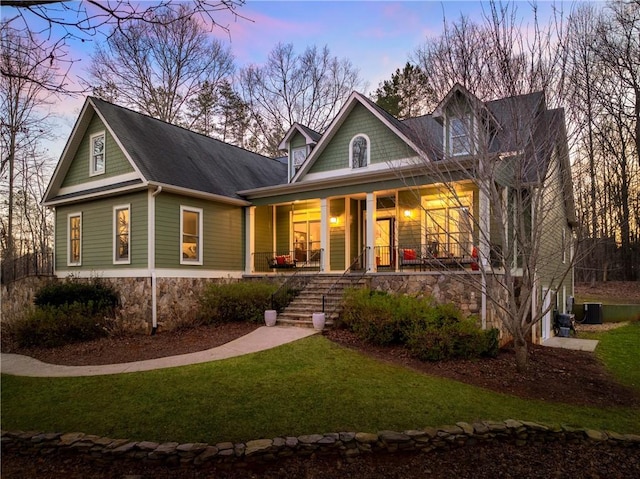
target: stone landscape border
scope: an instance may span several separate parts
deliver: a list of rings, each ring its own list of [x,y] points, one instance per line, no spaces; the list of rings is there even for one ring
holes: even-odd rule
[[[628,447],[640,449],[640,435],[628,434],[565,426],[552,426],[520,420],[509,419],[504,421],[459,422],[454,425],[403,431],[381,431],[377,433],[351,432],[320,434],[252,440],[245,443],[222,442],[212,445],[205,443],[184,443],[171,442],[161,443],[146,441],[137,442],[124,439],[114,439],[81,433],[52,433],[13,431],[1,431],[2,453],[11,452],[23,455],[77,454],[99,462],[133,460],[169,466],[216,464],[232,464],[263,463],[294,456],[303,457],[314,455],[336,455],[348,460],[366,454],[373,454],[418,451],[426,452],[465,446],[491,441],[501,441],[523,446],[529,443],[587,443]]]

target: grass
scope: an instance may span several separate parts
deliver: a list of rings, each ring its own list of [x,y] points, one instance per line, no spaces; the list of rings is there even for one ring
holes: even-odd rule
[[[401,367],[380,362],[336,345],[321,336],[315,336],[271,350],[228,360],[172,369],[119,375],[77,378],[32,378],[2,375],[2,430],[78,431],[116,438],[142,440],[216,443],[220,441],[238,441],[287,435],[348,431],[404,430],[467,421],[510,418],[636,433],[640,432],[640,415],[637,408],[612,408],[605,410],[521,399],[445,379],[427,376]],[[611,348],[604,339],[605,361],[612,361],[627,380],[637,384],[637,377],[630,379],[629,368],[624,369],[621,348]],[[626,341],[637,341],[638,324],[635,329],[624,329],[620,335]],[[627,360],[637,360],[637,352]]]
[[[579,337],[587,339],[596,339],[600,341],[596,350],[597,355],[612,372],[621,383],[634,388],[640,391],[640,320],[630,324],[607,332],[593,333],[581,332]]]

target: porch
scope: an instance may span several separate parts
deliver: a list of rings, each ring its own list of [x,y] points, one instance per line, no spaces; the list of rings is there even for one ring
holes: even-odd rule
[[[413,188],[405,188],[278,202],[278,198],[271,198],[269,203],[249,207],[246,215],[247,247],[245,274],[263,273],[286,274],[302,270],[311,272],[342,273],[358,258],[358,267],[369,272],[407,272],[441,270],[479,270],[479,259],[488,257],[488,243],[479,232],[483,222],[489,221],[488,208],[480,208],[481,198],[477,187],[470,182],[461,182],[453,188],[436,185]],[[483,247],[487,254],[482,256]]]

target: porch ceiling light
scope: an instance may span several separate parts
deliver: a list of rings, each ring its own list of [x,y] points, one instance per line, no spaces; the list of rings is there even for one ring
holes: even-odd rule
[[[407,218],[411,218],[412,214],[411,210],[407,209],[405,209],[404,212],[404,217]]]
[[[338,222],[338,218],[334,216],[330,217],[330,222],[332,225],[336,225]]]

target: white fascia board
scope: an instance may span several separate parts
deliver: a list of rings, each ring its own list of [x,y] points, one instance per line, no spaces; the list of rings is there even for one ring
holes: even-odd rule
[[[77,193],[84,191],[120,183],[141,179],[137,173],[130,173],[104,178],[72,186],[59,188],[58,195],[65,195]]]
[[[191,189],[158,182],[148,182],[149,186],[157,187],[161,187],[163,192],[167,192],[179,194],[187,196],[195,197],[227,204],[238,206],[249,206],[252,204],[245,200],[238,199],[216,194]]]
[[[47,199],[51,197],[53,191],[58,189],[61,185],[69,165],[73,158],[76,152],[80,142],[86,131],[90,120],[90,116],[87,111],[90,105],[95,110],[87,97],[70,135],[67,139],[65,146],[48,185],[42,200],[41,204],[46,205]]]
[[[344,122],[349,114],[353,109],[356,103],[360,104],[376,117],[391,131],[416,152],[422,152],[422,150],[392,124],[388,120],[385,116],[381,115],[379,111],[371,106],[365,98],[359,93],[354,91],[320,140],[317,145],[311,153],[306,163],[296,174],[292,179],[290,183],[295,183],[301,179],[315,162],[316,159]]]
[[[46,207],[50,207],[73,204],[95,199],[119,195],[125,193],[129,193],[146,190],[148,186],[144,184],[137,184],[98,192],[88,193],[84,195],[74,196],[76,197],[43,202],[42,205]]]
[[[124,147],[120,140],[97,108],[93,104],[90,98],[89,100],[94,107],[94,111],[98,116],[116,142],[118,146],[132,167],[143,181],[146,181],[146,179],[130,155]]]

